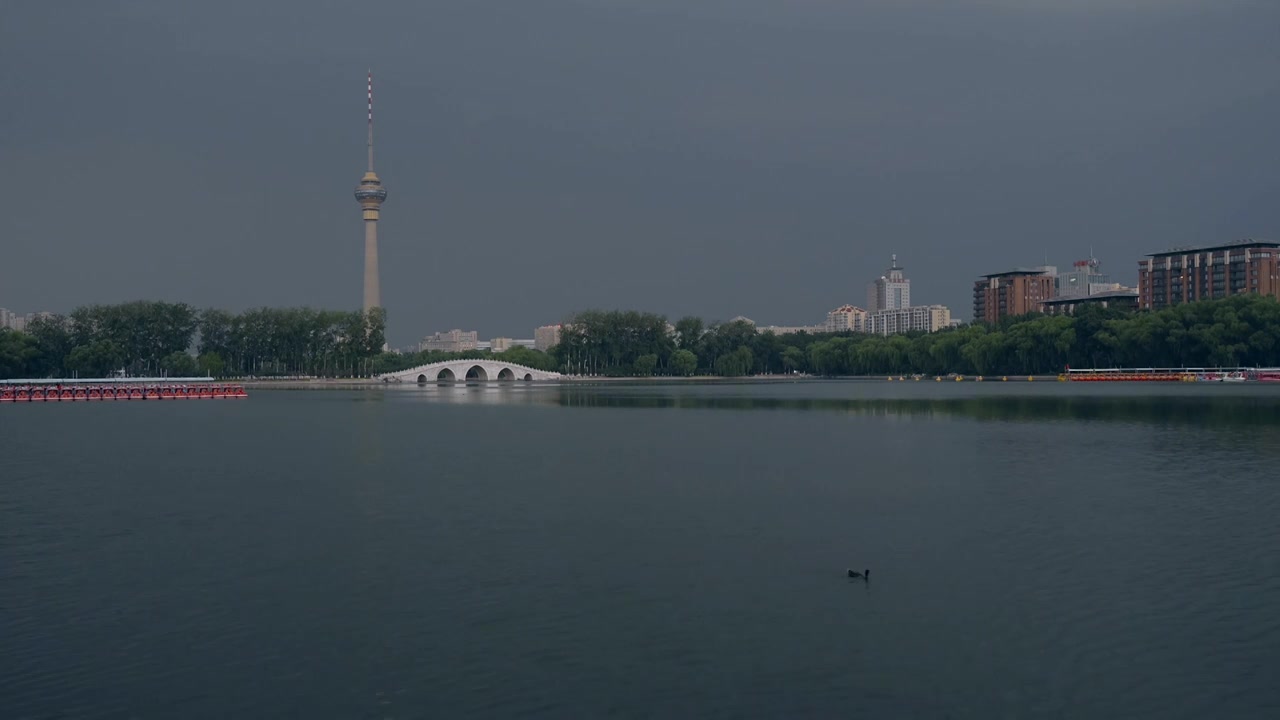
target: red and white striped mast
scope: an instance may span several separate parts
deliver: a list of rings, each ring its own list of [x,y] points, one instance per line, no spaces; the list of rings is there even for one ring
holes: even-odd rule
[[[369,68],[367,78],[367,90],[368,112],[367,116],[368,120],[367,140],[368,172],[374,172],[373,137],[373,105],[372,72]]]

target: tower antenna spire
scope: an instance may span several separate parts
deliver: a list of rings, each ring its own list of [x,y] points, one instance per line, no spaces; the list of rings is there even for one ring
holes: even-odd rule
[[[369,68],[367,78],[368,121],[367,140],[367,155],[368,171],[373,173],[374,169],[373,130],[373,105],[372,72]]]

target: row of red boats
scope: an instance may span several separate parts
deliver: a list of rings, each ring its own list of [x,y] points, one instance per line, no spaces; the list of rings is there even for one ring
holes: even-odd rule
[[[0,402],[62,402],[73,401],[208,399],[247,398],[244,386],[239,384],[213,383],[209,384],[146,384],[142,385],[124,384],[100,384],[10,385],[0,386]]]

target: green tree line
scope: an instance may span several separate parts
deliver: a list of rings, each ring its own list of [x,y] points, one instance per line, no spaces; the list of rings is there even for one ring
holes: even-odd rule
[[[384,346],[385,317],[380,309],[368,313],[313,310],[308,308],[256,309],[236,314],[214,309],[200,311],[185,303],[135,302],[81,307],[66,316],[56,315],[33,320],[23,333],[0,329],[0,377],[103,377],[121,369],[133,376],[210,374],[215,376],[284,375],[350,376],[367,372]]]
[[[580,375],[637,376],[746,375],[804,373],[829,376],[896,374],[1041,374],[1061,372],[1065,367],[1280,367],[1280,303],[1269,297],[1243,295],[1174,306],[1155,312],[1135,312],[1085,306],[1074,316],[1030,315],[1007,319],[996,326],[968,325],[935,333],[880,336],[853,333],[773,335],[744,322],[713,324],[688,316],[670,325],[662,315],[632,311],[586,311],[573,316],[563,328],[561,341],[549,354],[518,346],[498,355],[510,363]],[[222,377],[288,375],[344,377],[378,374],[450,359],[494,357],[488,351],[383,353],[385,317],[380,310],[371,313],[265,308],[236,313],[196,309],[181,303],[137,302],[120,305],[83,307],[70,314],[34,320],[25,333],[0,329],[0,377],[103,376],[121,368],[133,375],[185,375],[200,373]]]
[[[696,317],[685,317],[669,328],[663,316],[633,312],[583,312],[571,319],[553,353],[561,369],[576,374],[626,376],[655,374],[681,376],[698,374],[724,376],[800,373],[830,376],[896,374],[1041,374],[1062,372],[1065,367],[1268,367],[1280,365],[1280,302],[1270,297],[1245,295],[1174,306],[1153,313],[1084,306],[1073,316],[1029,315],[1008,319],[995,326],[972,324],[937,332],[884,336],[851,333],[774,335],[743,321],[708,326]]]
[[[385,352],[385,316],[381,308],[368,313],[318,310],[307,308],[258,308],[235,314],[217,309],[198,310],[183,303],[135,302],[117,305],[97,305],[78,308],[68,315],[41,318],[32,322],[24,333],[0,328],[0,379],[59,377],[103,377],[120,370],[134,376],[186,376],[200,374],[218,377],[277,376],[349,377],[374,375],[450,359],[494,357],[486,351],[398,353]],[[556,360],[542,352],[515,346],[497,356],[509,362],[545,370],[556,370]]]

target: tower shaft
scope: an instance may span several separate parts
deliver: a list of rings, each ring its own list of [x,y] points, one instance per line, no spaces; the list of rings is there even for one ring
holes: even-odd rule
[[[381,307],[377,235],[377,212],[372,218],[366,217],[364,221],[364,269],[363,292],[363,309],[366,313],[374,308]]]

